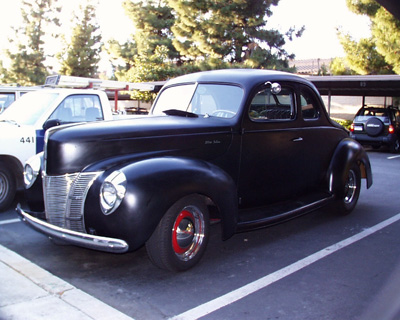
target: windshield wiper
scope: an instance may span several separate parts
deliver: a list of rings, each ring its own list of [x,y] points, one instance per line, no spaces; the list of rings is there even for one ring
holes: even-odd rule
[[[198,116],[197,114],[186,111],[184,111],[176,109],[168,109],[170,110],[166,110],[162,112],[166,114],[167,115],[173,116],[188,117],[193,118],[197,118]]]
[[[5,122],[19,126],[19,125],[15,120],[1,119],[0,118],[0,122]]]

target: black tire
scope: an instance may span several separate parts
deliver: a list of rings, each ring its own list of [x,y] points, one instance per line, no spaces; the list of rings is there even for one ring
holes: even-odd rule
[[[361,174],[360,169],[358,165],[354,164],[349,170],[346,175],[346,179],[340,196],[338,196],[335,202],[335,206],[334,207],[335,211],[341,215],[347,215],[351,213],[355,207],[358,201],[359,196],[361,187]]]
[[[184,271],[189,269],[198,263],[205,251],[208,242],[209,234],[209,215],[207,207],[201,197],[197,195],[192,195],[183,198],[171,206],[159,223],[156,229],[146,244],[146,248],[149,258],[157,267],[173,271]]]
[[[369,136],[375,137],[382,133],[384,128],[384,126],[383,122],[379,119],[375,117],[368,119],[365,124],[365,130]]]
[[[390,152],[393,153],[399,153],[400,149],[400,142],[398,138],[396,137],[394,142],[390,145]]]
[[[5,163],[0,163],[0,212],[4,211],[8,209],[12,203],[15,197],[16,193],[16,180],[13,173],[12,172],[8,167],[3,164]]]

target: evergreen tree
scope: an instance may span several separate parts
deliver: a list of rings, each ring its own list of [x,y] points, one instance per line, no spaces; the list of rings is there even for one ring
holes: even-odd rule
[[[346,62],[345,58],[340,58],[338,57],[333,59],[330,65],[330,69],[333,75],[348,75],[355,74],[349,67],[347,63]]]
[[[359,74],[365,75],[372,74],[380,74],[391,73],[392,68],[385,61],[385,59],[376,49],[375,43],[369,39],[362,39],[358,42],[353,40],[350,35],[346,34],[339,34],[339,39],[342,46],[346,54],[346,61],[352,70]]]
[[[135,41],[127,41],[122,44],[115,40],[109,40],[107,44],[104,49],[108,54],[114,73],[114,78],[118,78],[121,77],[134,66],[135,62],[135,58],[138,53],[136,43]]]
[[[54,26],[60,26],[57,14],[61,11],[61,7],[57,7],[57,0],[26,0],[22,2],[21,13],[23,21],[22,25],[18,28],[13,28],[15,33],[15,40],[10,38],[10,43],[15,43],[17,47],[15,51],[9,49],[5,51],[6,56],[11,62],[10,68],[5,71],[3,79],[4,82],[15,83],[22,85],[32,85],[43,84],[48,73],[47,69],[45,65],[46,59],[46,54],[44,48],[44,38],[48,34],[47,30],[52,30]]]
[[[142,1],[136,2],[126,1],[122,4],[127,14],[133,21],[135,28],[134,40],[137,46],[138,54],[148,55],[150,56],[156,53],[156,48],[161,46],[167,48],[167,58],[171,60],[179,60],[180,58],[178,51],[175,48],[172,43],[173,35],[171,29],[175,21],[175,17],[170,7],[162,0],[157,1],[151,0],[147,0],[146,2]]]
[[[168,0],[169,5],[175,10],[177,16],[176,21],[172,29],[174,36],[173,43],[180,53],[190,59],[223,59],[233,64],[246,62],[251,67],[269,67],[279,64],[283,60],[283,66],[286,59],[292,57],[283,48],[287,38],[291,40],[293,36],[301,36],[303,29],[297,30],[291,29],[284,35],[275,30],[266,29],[267,20],[272,14],[270,7],[278,5],[279,0],[228,0],[220,1],[198,0]]]
[[[135,82],[149,82],[153,81],[166,80],[170,77],[176,75],[175,70],[173,70],[173,64],[168,61],[168,48],[165,46],[157,46],[153,55],[146,55],[141,53],[134,57],[134,66],[128,71],[119,75],[118,79],[122,81]],[[131,94],[133,99],[144,101],[153,101],[156,95],[156,94],[149,92],[141,92],[136,90]]]
[[[382,64],[382,69],[377,72],[382,73],[387,73],[392,69],[395,73],[400,74],[400,56],[398,53],[400,50],[400,21],[395,18],[383,7],[374,0],[347,0],[347,5],[350,10],[358,14],[367,15],[371,20],[371,27],[372,37],[369,39],[362,39],[358,45],[358,46],[363,48],[363,50],[367,50],[367,42],[371,42],[370,49],[371,50],[370,55],[376,61],[378,55],[380,56],[379,60],[383,60],[386,62]],[[350,41],[354,43],[351,38],[348,38],[349,42],[346,46],[350,45]],[[369,61],[364,59],[362,63],[369,64]],[[366,66],[365,69],[371,69],[370,66]],[[346,40],[341,45],[346,45]],[[352,65],[349,66],[353,69]]]
[[[134,23],[136,32],[133,39],[131,48],[136,48],[128,53],[132,56],[122,57],[126,65],[135,68],[138,63],[142,66],[146,63],[152,65],[155,57],[159,60],[160,55],[155,52],[161,48],[165,59],[162,63],[168,68],[168,72],[161,75],[170,77],[194,71],[234,67],[267,68],[285,70],[289,70],[288,59],[295,57],[286,52],[283,48],[286,41],[301,36],[304,29],[296,30],[292,28],[282,35],[278,30],[267,30],[267,18],[272,15],[271,6],[278,4],[279,0],[224,0],[220,1],[198,0],[144,0],[139,2],[126,0],[124,4],[125,10]],[[125,77],[126,69],[117,67],[116,74],[119,80]],[[118,51],[123,52],[122,47],[118,48],[110,45],[109,49],[118,55]],[[133,56],[138,54],[140,58]]]
[[[73,32],[65,53],[60,53],[58,56],[61,64],[60,73],[67,75],[86,77],[96,77],[97,75],[98,64],[100,60],[100,54],[102,45],[101,40],[102,38],[99,32],[99,26],[95,20],[95,7],[88,3],[85,8],[80,7],[81,17],[75,13],[73,22],[75,22],[75,27],[73,28]]]

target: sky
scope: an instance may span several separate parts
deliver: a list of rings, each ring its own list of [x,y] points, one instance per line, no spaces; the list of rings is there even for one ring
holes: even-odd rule
[[[267,25],[278,29],[282,33],[288,30],[292,26],[299,28],[304,25],[305,30],[301,38],[298,38],[286,44],[285,49],[290,53],[294,53],[297,59],[309,59],[319,58],[324,59],[338,57],[343,57],[344,53],[337,37],[336,30],[339,27],[343,32],[348,33],[356,40],[370,37],[370,18],[352,13],[346,6],[346,0],[280,0],[278,6],[272,8],[273,15],[269,20]]]
[[[302,37],[287,43],[284,48],[290,53],[294,53],[297,59],[324,59],[345,56],[337,37],[335,29],[340,28],[357,40],[363,37],[370,37],[369,18],[357,15],[349,11],[346,5],[346,0],[280,0],[278,6],[272,6],[273,16],[268,19],[267,27],[277,29],[283,33],[293,26],[300,29],[304,24],[305,30]],[[134,33],[133,24],[125,14],[121,6],[122,0],[99,0],[99,5],[97,13],[97,18],[102,31],[103,41],[113,38],[122,42],[130,38],[130,34]],[[9,43],[8,38],[14,36],[10,26],[17,26],[20,21],[20,6],[21,0],[0,0],[1,9],[0,14],[0,50],[8,49]],[[70,21],[72,17],[72,11],[77,10],[84,1],[80,0],[59,0],[63,5],[63,20],[64,30],[67,31],[71,29]]]

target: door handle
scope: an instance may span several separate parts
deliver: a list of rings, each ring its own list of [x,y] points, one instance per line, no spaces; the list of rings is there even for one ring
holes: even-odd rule
[[[296,138],[292,139],[292,142],[296,142],[303,141],[303,138],[301,137]]]

